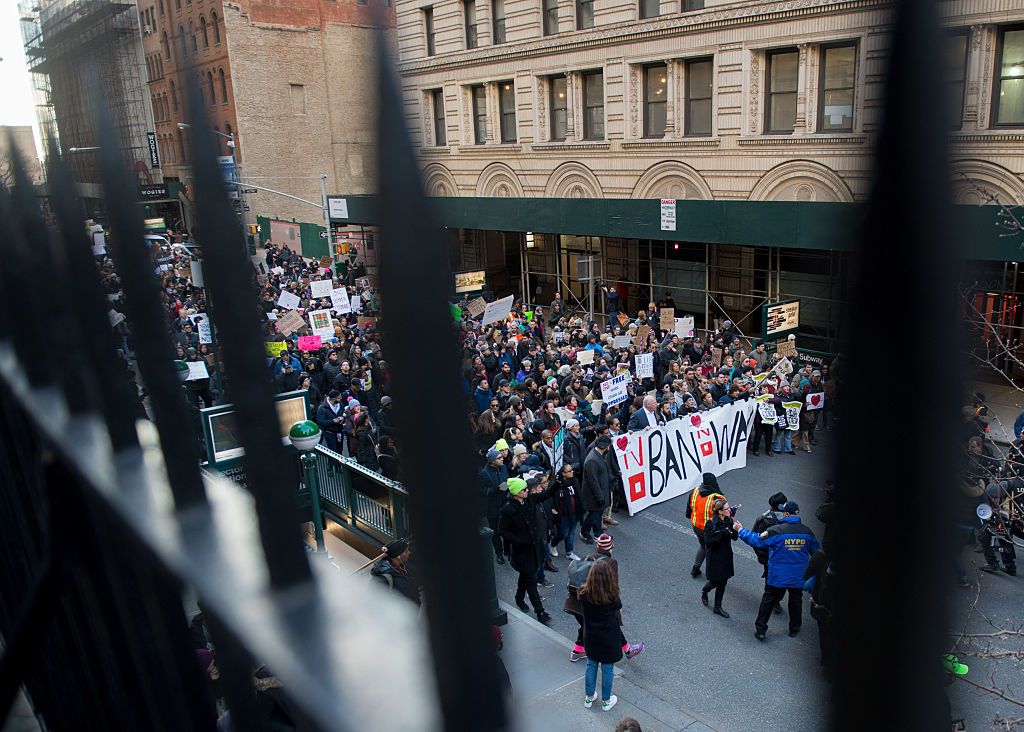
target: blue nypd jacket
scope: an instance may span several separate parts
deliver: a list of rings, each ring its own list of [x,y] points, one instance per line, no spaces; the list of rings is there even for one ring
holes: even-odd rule
[[[785,588],[798,588],[804,586],[804,572],[809,559],[819,548],[819,543],[812,530],[800,522],[799,516],[784,516],[780,522],[770,527],[762,535],[745,528],[740,530],[738,538],[754,548],[767,548],[769,553],[767,583],[771,586]]]

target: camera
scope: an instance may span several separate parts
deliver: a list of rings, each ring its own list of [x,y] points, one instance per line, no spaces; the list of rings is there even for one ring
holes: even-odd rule
[[[742,504],[737,504],[730,507],[730,516],[734,518],[736,517],[738,511],[742,506]]]

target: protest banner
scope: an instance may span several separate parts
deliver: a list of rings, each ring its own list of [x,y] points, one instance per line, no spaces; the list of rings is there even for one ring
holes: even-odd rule
[[[776,354],[780,357],[795,358],[797,355],[797,351],[795,339],[787,339],[776,342]]]
[[[793,431],[799,430],[799,416],[802,403],[798,401],[782,402],[785,411],[786,429]]]
[[[278,357],[282,351],[287,349],[287,343],[283,341],[278,342],[265,342],[265,351],[268,356],[274,357]]]
[[[675,326],[675,309],[670,307],[668,308],[661,308],[659,311],[659,329],[667,331],[672,331]]]
[[[301,336],[298,340],[298,347],[300,351],[315,351],[320,349],[322,345],[322,339],[320,335],[314,335],[310,336]]]
[[[186,381],[189,381],[209,378],[209,374],[204,360],[199,360],[192,362],[186,362],[188,367],[189,374]]]
[[[277,302],[278,306],[285,309],[292,310],[297,309],[300,305],[301,301],[298,296],[288,291],[283,290]]]
[[[630,337],[627,335],[620,335],[618,336],[614,336],[613,343],[615,349],[624,349],[629,347],[630,341]]]
[[[676,318],[674,322],[674,333],[681,338],[691,338],[695,336],[694,321],[693,316],[688,316],[681,318]]]
[[[334,328],[330,313],[330,310],[317,310],[308,312],[311,329],[311,333],[328,339],[334,337]]]
[[[633,340],[633,342],[637,349],[641,349],[646,348],[647,341],[651,330],[649,326],[645,324],[640,326],[637,330],[636,335]]]
[[[628,373],[618,375],[601,383],[602,400],[606,406],[613,406],[622,402],[628,399],[627,387],[630,379]]]
[[[487,325],[499,321],[505,320],[508,316],[511,310],[514,300],[514,294],[487,304],[481,318],[481,325]]]
[[[328,270],[332,267],[333,263],[333,258],[330,256],[322,256],[319,261],[319,265],[321,269]]]
[[[594,350],[587,350],[585,349],[577,352],[576,357],[579,364],[584,365],[591,364],[594,362],[595,352]]]
[[[305,327],[305,321],[296,311],[289,311],[276,319],[275,326],[278,332],[287,337],[293,333]]]
[[[332,289],[330,296],[332,304],[332,308],[339,314],[346,314],[351,312],[351,307],[346,287]]]
[[[198,321],[197,327],[200,344],[213,344],[212,325],[209,318],[204,318]]]
[[[317,299],[324,298],[331,298],[334,287],[333,281],[329,279],[324,280],[318,280],[311,282],[312,297]]]
[[[825,404],[825,392],[818,392],[816,393],[810,393],[806,395],[805,400],[806,410],[819,410],[823,408]]]
[[[622,480],[630,516],[650,506],[685,494],[701,482],[703,472],[719,476],[730,470],[746,467],[747,445],[757,404],[751,399],[718,407],[672,420],[664,426],[617,436],[613,441],[614,451],[620,467]]]
[[[653,353],[637,354],[635,359],[636,373],[637,378],[641,379],[648,378],[653,378],[654,374],[653,369]]]
[[[466,311],[471,318],[477,318],[486,311],[487,302],[481,296],[467,303]]]

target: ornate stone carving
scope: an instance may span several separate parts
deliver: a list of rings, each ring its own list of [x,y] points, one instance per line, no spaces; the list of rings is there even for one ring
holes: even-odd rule
[[[639,68],[635,65],[631,67],[630,76],[629,94],[630,114],[631,132],[630,137],[636,139],[640,137],[638,129],[639,85]]]
[[[535,137],[539,140],[550,140],[550,127],[547,123],[546,100],[550,87],[550,83],[548,79],[544,78],[538,78],[537,83],[538,92],[537,95],[537,111],[536,116],[537,128],[535,131]]]
[[[749,81],[750,85],[749,98],[749,130],[750,134],[757,134],[758,130],[759,100],[759,87],[760,75],[759,52],[751,52],[750,74]]]

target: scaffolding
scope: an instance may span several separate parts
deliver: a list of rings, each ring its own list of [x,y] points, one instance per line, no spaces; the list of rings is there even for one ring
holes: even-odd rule
[[[98,99],[107,106],[120,138],[126,167],[141,184],[154,183],[149,161],[147,132],[153,128],[145,74],[145,64],[136,3],[124,0],[24,0],[19,5],[23,40],[28,68],[32,76],[38,121],[43,137],[54,136],[64,154],[75,148],[95,148],[98,139],[93,122],[93,107]],[[68,156],[77,183],[100,183],[98,159],[94,151],[84,151]]]

